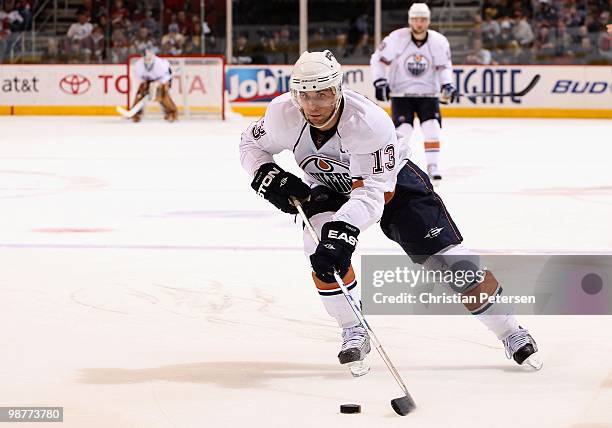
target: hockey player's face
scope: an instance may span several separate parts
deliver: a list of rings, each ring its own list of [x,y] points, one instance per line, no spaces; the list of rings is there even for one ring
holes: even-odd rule
[[[427,30],[429,25],[429,19],[425,18],[411,18],[409,21],[410,27],[413,33],[417,34],[421,34]]]
[[[308,120],[315,125],[321,125],[327,122],[334,113],[336,108],[336,96],[331,88],[319,91],[314,91],[298,92],[298,102]]]

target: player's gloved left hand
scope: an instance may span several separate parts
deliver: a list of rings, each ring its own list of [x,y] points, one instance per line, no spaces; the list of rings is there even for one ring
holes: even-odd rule
[[[296,176],[285,171],[274,163],[265,163],[256,172],[253,180],[251,186],[258,194],[284,212],[292,214],[297,214],[297,210],[289,200],[291,196],[301,200],[309,197],[311,188]]]
[[[310,256],[311,263],[313,270],[318,278],[327,283],[333,283],[335,280],[333,274],[335,268],[341,277],[345,276],[350,266],[352,253],[353,253],[358,242],[357,238],[360,232],[358,228],[350,224],[343,221],[332,221],[325,223],[322,227],[321,238],[314,254]]]
[[[453,84],[449,83],[447,84],[442,85],[441,90],[440,101],[445,104],[452,103],[457,100],[458,96],[458,92],[454,86]]]
[[[390,88],[387,79],[383,78],[380,78],[373,82],[375,89],[375,96],[377,100],[382,101],[389,101],[390,97]]]

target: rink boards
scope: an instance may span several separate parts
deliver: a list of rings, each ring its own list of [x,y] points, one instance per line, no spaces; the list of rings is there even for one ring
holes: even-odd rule
[[[467,94],[478,92],[508,93],[520,91],[538,74],[541,78],[532,90],[523,97],[461,97],[458,103],[441,108],[444,116],[451,117],[525,117],[612,118],[612,66],[490,66],[458,65],[454,71],[455,83],[461,93]],[[0,115],[116,115],[115,106],[126,104],[129,85],[125,64],[36,64],[32,65],[4,65],[0,70]],[[246,115],[260,116],[264,113],[267,103],[276,96],[287,91],[292,65],[256,66],[226,66],[226,92],[231,108],[236,112]],[[356,90],[373,99],[374,95],[369,66],[344,66],[345,86]],[[198,86],[187,90],[194,91],[208,91],[205,87]],[[197,96],[188,92],[187,96]]]

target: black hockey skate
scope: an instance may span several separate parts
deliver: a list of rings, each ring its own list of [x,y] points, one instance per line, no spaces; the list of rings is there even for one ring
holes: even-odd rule
[[[523,365],[525,363],[537,370],[541,370],[543,363],[538,353],[538,350],[536,342],[526,329],[519,327],[519,330],[511,334],[505,339],[502,341],[505,348],[507,359],[514,359],[519,365]]]
[[[342,334],[343,339],[342,348],[338,356],[340,364],[348,366],[353,376],[356,377],[362,376],[369,372],[369,366],[364,360],[371,350],[369,337],[365,329],[360,325],[343,329]]]

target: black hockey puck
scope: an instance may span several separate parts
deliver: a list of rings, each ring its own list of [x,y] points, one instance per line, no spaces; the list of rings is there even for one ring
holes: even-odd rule
[[[354,414],[361,413],[361,406],[357,404],[344,404],[340,406],[340,412],[344,414]]]

